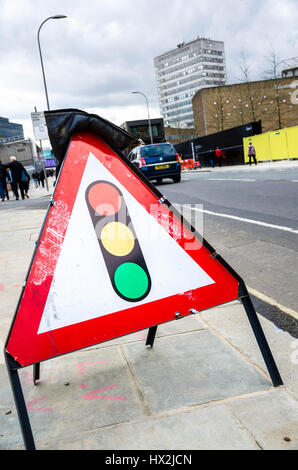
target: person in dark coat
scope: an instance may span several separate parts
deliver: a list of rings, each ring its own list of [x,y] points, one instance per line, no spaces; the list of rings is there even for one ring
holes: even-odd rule
[[[19,198],[19,194],[18,189],[20,190],[22,199],[25,199],[24,183],[22,180],[22,176],[24,179],[24,176],[29,177],[28,173],[24,167],[21,163],[17,161],[15,156],[11,156],[10,158],[10,162],[7,164],[5,164],[5,167],[10,169],[10,171],[12,179],[12,188],[15,195],[17,201]]]
[[[44,188],[45,184],[44,181],[45,183],[45,175],[43,170],[38,173],[39,181],[40,181],[43,188]]]
[[[214,162],[215,154],[215,150],[211,148],[209,151],[209,159],[211,167],[214,168]]]
[[[22,172],[22,178],[23,186],[26,199],[27,198],[29,198],[28,191],[29,191],[30,181],[30,175],[25,171],[26,172]]]
[[[40,183],[39,181],[39,177],[37,171],[36,171],[32,174],[32,178],[34,182],[35,188],[37,188],[38,187]]]
[[[4,200],[5,202],[5,196],[9,201],[9,196],[7,188],[7,181],[9,178],[8,172],[6,167],[2,164],[2,161],[0,161],[0,196],[3,202]]]

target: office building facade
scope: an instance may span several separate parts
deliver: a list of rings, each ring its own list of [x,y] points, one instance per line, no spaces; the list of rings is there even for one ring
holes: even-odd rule
[[[223,41],[216,41],[204,38],[197,38],[196,40],[186,43],[179,44],[176,49],[167,52],[159,56],[154,59],[156,81],[161,115],[163,116],[165,126],[179,128],[183,128],[194,127],[193,111],[192,106],[192,99],[196,92],[202,88],[224,85],[226,82],[226,72],[224,46]]]
[[[148,119],[142,120],[126,121],[120,126],[127,131],[133,134],[140,139],[146,144],[150,144],[151,142],[149,123]],[[163,119],[161,118],[150,119],[150,123],[151,127],[153,143],[163,142],[165,138]]]
[[[9,122],[9,119],[4,117],[0,117],[0,141],[10,141],[15,140],[24,139],[24,134],[23,127],[21,124],[13,123]]]

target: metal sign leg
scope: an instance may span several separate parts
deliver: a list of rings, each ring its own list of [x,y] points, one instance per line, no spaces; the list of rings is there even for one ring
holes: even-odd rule
[[[150,327],[148,333],[146,341],[146,347],[151,347],[152,349],[154,342],[155,337],[157,330],[157,324],[156,326]]]
[[[243,293],[244,294],[241,298],[244,307],[249,321],[252,328],[261,352],[269,374],[273,383],[274,387],[278,386],[283,385],[283,383],[276,364],[263,331],[262,327],[246,287],[245,285],[242,285]]]
[[[36,450],[33,436],[28,414],[20,380],[19,377],[17,368],[12,366],[9,355],[5,354],[7,368],[11,386],[17,411],[20,425],[26,450]]]
[[[33,381],[34,385],[37,385],[37,383],[40,378],[40,363],[35,363],[33,366]]]

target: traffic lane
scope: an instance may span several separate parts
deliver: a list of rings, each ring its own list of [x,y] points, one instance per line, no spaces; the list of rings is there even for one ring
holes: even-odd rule
[[[277,308],[273,303],[278,303],[297,312],[298,298],[296,273],[298,264],[297,243],[295,239],[294,248],[282,245],[274,240],[269,242],[262,227],[249,226],[237,221],[220,220],[216,217],[204,214],[203,223],[199,220],[199,228],[203,227],[203,236],[243,279],[247,286],[271,298],[271,303],[265,302],[253,296],[253,302],[257,311],[270,320],[279,328],[290,333],[293,337],[298,337],[298,321],[282,309]],[[191,214],[191,208],[183,213],[184,217],[188,219],[197,229],[196,217]]]
[[[298,301],[297,280],[298,255],[297,250],[297,244],[294,249],[289,244],[285,245],[275,240],[269,240],[268,233],[263,233],[267,230],[271,232],[271,229],[267,229],[244,224],[238,221],[230,220],[222,220],[210,215],[205,215],[203,221],[203,236],[213,247],[232,267],[244,280],[247,285],[275,300],[279,303],[297,312]]]
[[[298,299],[296,274],[298,265],[297,240],[298,235],[271,228],[245,223],[238,220],[227,219],[204,213],[203,219],[203,236],[243,278],[247,285],[275,300],[282,305],[297,311]],[[185,182],[179,185],[171,185],[165,184],[163,188],[159,188],[172,203],[180,203],[206,204],[203,199],[194,194],[193,189]],[[281,312],[284,319],[277,325],[289,332],[289,324],[293,322],[291,318]],[[276,323],[277,313],[272,306],[267,306],[266,315],[270,312]],[[189,207],[189,217],[184,210],[183,215],[193,222],[196,218],[192,210],[192,217]],[[278,217],[277,222],[292,223],[291,219]],[[297,331],[297,322],[294,321],[291,331]],[[245,215],[249,217],[256,214],[245,210]],[[218,212],[221,207],[213,205]],[[199,220],[200,229],[202,224],[201,220]]]
[[[206,169],[184,172],[182,173],[184,178],[194,178],[198,177],[201,179],[234,179],[241,179],[266,180],[271,181],[280,180],[284,180],[296,182],[298,181],[298,162],[294,167],[282,168],[270,167],[272,168],[262,168],[262,165],[254,166],[250,167],[246,165],[241,168],[228,167],[216,168],[212,170],[210,169]]]
[[[258,181],[204,180],[197,178],[189,179],[187,177],[177,184],[169,184],[165,183],[157,186],[159,190],[172,202],[183,204],[203,204],[206,210],[225,213],[241,217],[287,227],[298,230],[298,212],[297,208],[298,198],[298,183],[293,183],[286,181]]]
[[[239,184],[237,193],[234,185],[234,191],[227,201],[227,196],[224,196],[225,186],[220,182],[221,187],[216,189],[217,182],[213,182],[209,185],[201,184],[199,188],[193,185],[189,181],[185,181],[178,184],[170,184],[158,185],[158,189],[174,204],[187,205],[194,205],[193,209],[193,218],[200,221],[200,210],[202,209],[208,212],[203,212],[203,221],[207,221],[209,217],[217,218],[220,226],[225,226],[230,227],[233,221],[235,222],[242,223],[242,233],[249,233],[249,239],[255,241],[259,239],[264,240],[268,243],[286,247],[294,251],[298,250],[298,236],[294,231],[298,229],[297,212],[291,206],[289,210],[283,207],[279,209],[281,215],[272,215],[276,210],[271,200],[267,198],[267,204],[262,206],[259,202],[256,212],[253,204],[250,205],[252,210],[244,209],[247,198],[241,190],[244,183]],[[215,193],[217,194],[216,203],[211,203],[209,199],[215,200]],[[284,215],[288,211],[292,217],[285,217]],[[223,205],[222,200],[226,202],[229,206]],[[185,211],[185,205],[180,209]],[[226,214],[228,218],[221,216]],[[262,210],[268,213],[261,213]],[[241,203],[242,208],[238,208]],[[198,205],[197,211],[195,205]],[[234,232],[232,236],[236,236]]]

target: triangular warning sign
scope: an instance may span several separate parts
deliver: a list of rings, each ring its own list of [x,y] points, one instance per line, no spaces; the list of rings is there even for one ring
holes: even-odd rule
[[[238,298],[238,278],[217,259],[213,257],[208,244],[200,239],[161,195],[141,174],[135,167],[98,137],[88,133],[75,136],[71,141],[40,236],[6,346],[7,351],[22,367],[31,364],[175,319],[176,311],[182,316],[190,314],[190,309],[201,310]]]

